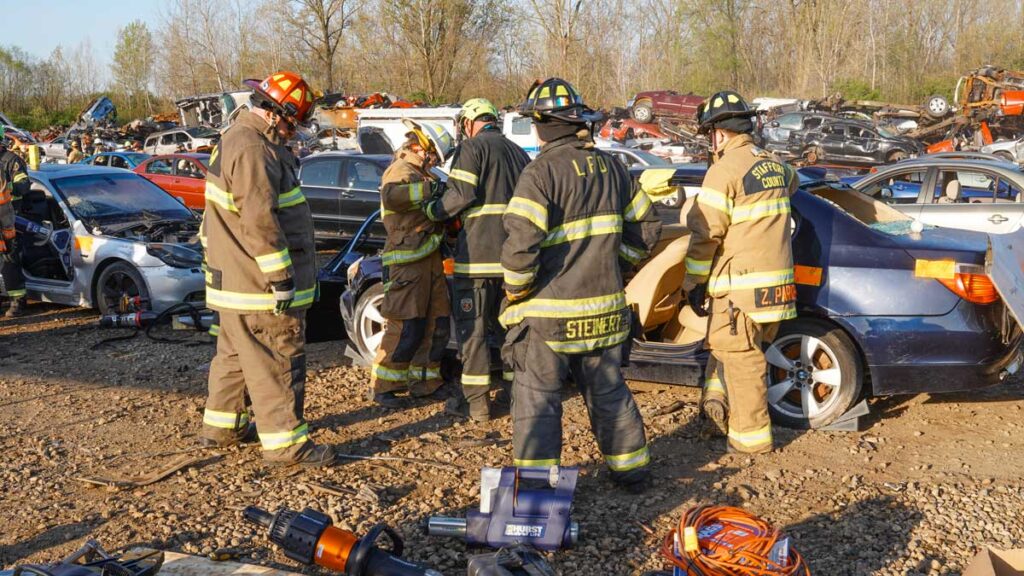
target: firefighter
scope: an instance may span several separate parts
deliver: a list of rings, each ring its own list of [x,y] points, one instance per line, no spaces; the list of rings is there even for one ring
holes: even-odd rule
[[[545,467],[560,464],[562,437],[562,387],[571,376],[586,403],[592,427],[614,481],[635,493],[645,489],[649,481],[649,455],[642,418],[621,372],[625,344],[631,335],[631,314],[625,303],[623,274],[648,255],[660,235],[661,223],[648,196],[636,187],[624,165],[592,146],[588,127],[601,116],[584,106],[582,98],[570,84],[556,77],[533,85],[519,111],[534,120],[542,146],[540,154],[524,170],[502,219],[508,238],[503,248],[501,261],[508,304],[499,319],[508,330],[503,356],[515,371],[512,402],[514,465],[521,467]]]
[[[705,177],[700,194],[686,221],[691,237],[685,261],[686,275],[683,288],[688,302],[700,316],[709,316],[707,344],[713,359],[709,362],[702,406],[706,421],[728,437],[729,450],[746,453],[770,453],[773,443],[767,406],[766,361],[761,346],[774,338],[780,321],[796,317],[791,240],[790,198],[799,183],[795,171],[752,143],[753,111],[737,93],[725,90],[709,98],[698,110],[699,129],[710,136],[712,164]]]
[[[530,159],[522,149],[503,135],[498,125],[498,111],[491,102],[478,97],[465,103],[456,122],[463,140],[455,151],[447,185],[443,195],[426,204],[425,211],[430,220],[441,222],[457,219],[460,223],[455,254],[454,275],[454,316],[462,363],[461,380],[463,395],[454,395],[448,408],[481,423],[490,419],[491,352],[492,342],[499,350],[505,334],[497,319],[499,306],[503,297],[502,284],[501,247],[506,239],[501,219],[520,174]],[[511,380],[511,372],[503,370],[503,380]]]
[[[387,320],[381,347],[372,366],[371,383],[373,399],[377,404],[390,408],[405,407],[405,400],[396,396],[396,392],[408,390],[412,397],[443,397],[440,363],[450,335],[450,305],[440,246],[443,238],[443,227],[429,219],[423,209],[423,204],[436,194],[439,184],[430,172],[430,167],[442,165],[455,146],[451,135],[438,123],[403,120],[408,129],[407,139],[381,178],[381,211],[386,232],[386,240],[382,260],[385,270],[385,294],[380,314]]]
[[[67,157],[67,164],[74,164],[79,162],[84,159],[84,155],[81,150],[81,146],[78,140],[71,140],[71,149]]]
[[[4,127],[0,124],[0,236],[0,275],[3,281],[3,291],[11,302],[4,316],[9,318],[21,315],[24,309],[24,299],[26,294],[25,281],[21,265],[21,252],[15,230],[15,218],[22,196],[28,192],[31,185],[24,160],[7,147]]]
[[[313,92],[301,77],[291,72],[277,72],[261,82],[246,82],[253,90],[251,111],[243,113],[227,131],[211,155],[205,190],[206,207],[200,237],[206,248],[206,303],[220,315],[217,351],[211,365],[201,441],[204,446],[227,446],[253,440],[258,433],[265,461],[273,464],[323,466],[331,464],[335,455],[330,447],[313,444],[303,415],[306,371],[305,340],[305,315],[315,298],[315,249],[310,209],[298,185],[295,160],[285,144],[295,135],[296,125],[308,119],[313,107]],[[245,407],[248,392],[257,421],[254,426]]]

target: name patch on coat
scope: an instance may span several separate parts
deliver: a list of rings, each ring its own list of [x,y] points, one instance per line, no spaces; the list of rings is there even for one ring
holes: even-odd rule
[[[797,297],[797,292],[795,284],[785,284],[783,285],[755,289],[755,304],[758,308],[778,306],[795,302]]]
[[[756,163],[743,178],[744,191],[746,195],[758,193],[773,189],[784,188],[788,187],[788,175],[785,166],[778,162],[773,160],[763,160]]]
[[[618,333],[629,328],[630,315],[627,308],[613,313],[600,316],[577,319],[568,319],[561,322],[561,331],[562,341],[600,338]]]

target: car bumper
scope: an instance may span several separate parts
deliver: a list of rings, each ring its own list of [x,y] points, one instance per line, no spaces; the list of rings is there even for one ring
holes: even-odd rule
[[[202,271],[198,268],[176,268],[168,266],[158,266],[154,267],[138,267],[145,281],[150,295],[151,309],[159,313],[174,305],[185,302],[199,308],[205,308],[205,280]]]
[[[350,290],[346,290],[341,294],[340,301],[340,312],[343,324],[347,334],[354,334],[354,320],[356,300],[356,295],[354,291]]]

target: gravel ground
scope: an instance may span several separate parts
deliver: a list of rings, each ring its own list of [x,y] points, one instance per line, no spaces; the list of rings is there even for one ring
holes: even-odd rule
[[[205,336],[192,336],[189,346],[154,343],[142,337],[92,348],[111,333],[93,328],[94,314],[33,304],[31,317],[0,322],[0,475],[0,566],[57,559],[93,537],[111,549],[137,543],[196,554],[227,546],[243,551],[242,560],[299,570],[240,517],[244,505],[314,507],[329,514],[341,525],[361,533],[383,521],[405,534],[408,556],[452,575],[465,573],[466,546],[421,535],[422,520],[431,514],[461,515],[478,503],[479,468],[511,461],[510,422],[506,416],[486,425],[461,425],[443,414],[441,403],[425,403],[403,412],[385,412],[365,400],[366,370],[349,364],[340,342],[310,345],[307,415],[318,441],[333,444],[342,454],[414,457],[431,463],[348,461],[324,472],[263,467],[257,447],[205,453],[193,449],[205,392],[205,365],[214,353]],[[552,564],[563,574],[636,574],[663,567],[656,551],[662,538],[688,507],[704,502],[739,505],[787,530],[816,575],[957,574],[980,547],[1024,548],[1024,443],[1021,439],[1023,384],[1014,382],[988,390],[954,395],[877,399],[864,431],[856,433],[805,432],[775,428],[780,451],[758,459],[724,454],[722,441],[702,442],[697,435],[696,389],[638,386],[637,397],[651,436],[656,482],[649,494],[629,497],[609,483],[578,395],[567,398],[564,462],[583,467],[574,513],[583,533],[579,548],[551,555]],[[144,474],[189,451],[210,459],[145,488],[118,490],[91,486],[75,478],[93,475],[124,477]],[[363,490],[361,495],[337,497],[317,491],[310,482]],[[681,401],[682,408],[664,415],[665,408]]]

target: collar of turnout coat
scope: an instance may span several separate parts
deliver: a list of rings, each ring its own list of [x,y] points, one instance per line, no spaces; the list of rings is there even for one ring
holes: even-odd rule
[[[716,160],[721,158],[727,152],[740,147],[748,145],[753,145],[753,140],[751,134],[741,134],[733,138],[729,139],[723,148],[715,153]]]
[[[285,144],[284,140],[270,124],[260,116],[253,112],[242,115],[239,119],[239,123],[245,126],[253,129],[262,134],[269,141],[274,144],[279,145]]]
[[[402,148],[396,154],[396,159],[401,160],[410,165],[426,179],[432,180],[436,179],[433,174],[423,168],[424,159],[416,153],[410,150]]]
[[[576,134],[567,136],[546,143],[542,146],[541,151],[542,154],[565,145],[572,145],[577,148],[582,148],[586,146],[587,142],[580,139]]]

